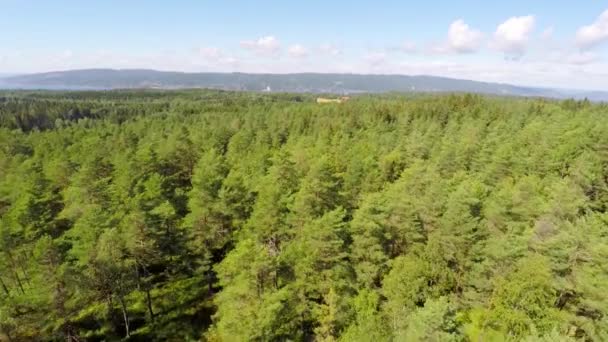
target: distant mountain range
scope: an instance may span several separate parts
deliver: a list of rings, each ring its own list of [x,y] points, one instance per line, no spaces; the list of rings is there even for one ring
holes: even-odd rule
[[[0,89],[45,89],[68,90],[93,90],[147,88],[172,89],[195,88],[208,88],[229,90],[286,92],[337,93],[341,94],[393,92],[469,92],[513,96],[526,96],[560,98],[588,98],[594,101],[608,101],[608,92],[598,91],[582,91],[527,87],[432,76],[380,75],[304,73],[283,74],[215,73],[190,73],[132,69],[123,70],[107,69],[88,69],[0,77]]]

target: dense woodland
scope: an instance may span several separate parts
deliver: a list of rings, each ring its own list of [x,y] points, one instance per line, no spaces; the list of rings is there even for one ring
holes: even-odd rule
[[[608,105],[577,101],[480,97],[476,95],[395,95],[358,96],[343,104],[318,105],[310,95],[193,91],[0,92],[0,341],[521,341],[607,341],[608,329]]]

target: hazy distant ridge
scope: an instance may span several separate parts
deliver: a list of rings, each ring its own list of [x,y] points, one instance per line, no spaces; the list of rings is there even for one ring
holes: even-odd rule
[[[588,98],[595,100],[608,100],[608,92],[573,92],[540,88],[514,86],[507,84],[491,83],[431,76],[381,75],[305,73],[285,74],[212,73],[191,73],[144,70],[87,69],[33,74],[0,78],[0,88],[27,89],[107,89],[130,88],[163,88],[167,89],[184,88],[208,88],[232,90],[330,93],[387,92],[391,91],[406,92],[445,92],[449,91],[521,96],[567,97]]]

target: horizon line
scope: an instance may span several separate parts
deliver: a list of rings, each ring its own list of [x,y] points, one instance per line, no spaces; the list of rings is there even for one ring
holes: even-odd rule
[[[512,83],[484,81],[465,78],[460,78],[428,74],[379,73],[365,73],[343,72],[317,72],[313,71],[305,72],[255,72],[233,71],[184,71],[164,69],[140,68],[121,68],[101,67],[99,68],[87,68],[67,69],[21,73],[21,72],[0,72],[0,80],[17,77],[41,75],[48,74],[93,71],[115,71],[119,72],[130,71],[143,71],[165,73],[188,74],[221,74],[225,75],[234,74],[254,75],[277,76],[300,75],[340,75],[363,76],[390,76],[420,78],[425,77],[449,80],[472,82],[491,85],[499,85],[516,87],[529,89],[548,90],[579,92],[596,92],[608,94],[608,90],[592,89],[583,89],[529,85],[523,85]]]

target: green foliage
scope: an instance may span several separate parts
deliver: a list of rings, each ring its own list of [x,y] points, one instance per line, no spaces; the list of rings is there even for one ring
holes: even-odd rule
[[[8,92],[0,94],[0,341],[118,341],[535,341],[608,341],[608,215],[608,136],[607,105],[584,102],[482,97],[477,95],[360,95],[341,105],[319,106],[307,95],[188,90],[184,91]]]
[[[437,299],[432,299],[427,301],[424,306],[415,310],[408,318],[407,326],[403,332],[399,331],[394,332],[397,340],[403,339],[409,341],[456,341],[460,339],[457,333],[457,323],[455,322],[454,309],[446,297],[440,297]]]
[[[521,260],[515,265],[515,269],[503,279],[498,278],[490,303],[489,325],[494,326],[512,336],[523,336],[532,329],[542,333],[551,331],[559,321],[558,314],[553,306],[556,300],[556,292],[552,285],[552,278],[547,261],[541,257],[531,256]]]
[[[363,289],[354,299],[352,305],[356,314],[354,320],[341,337],[341,341],[391,341],[390,331],[385,322],[378,311],[380,299],[379,295],[374,291]]]

